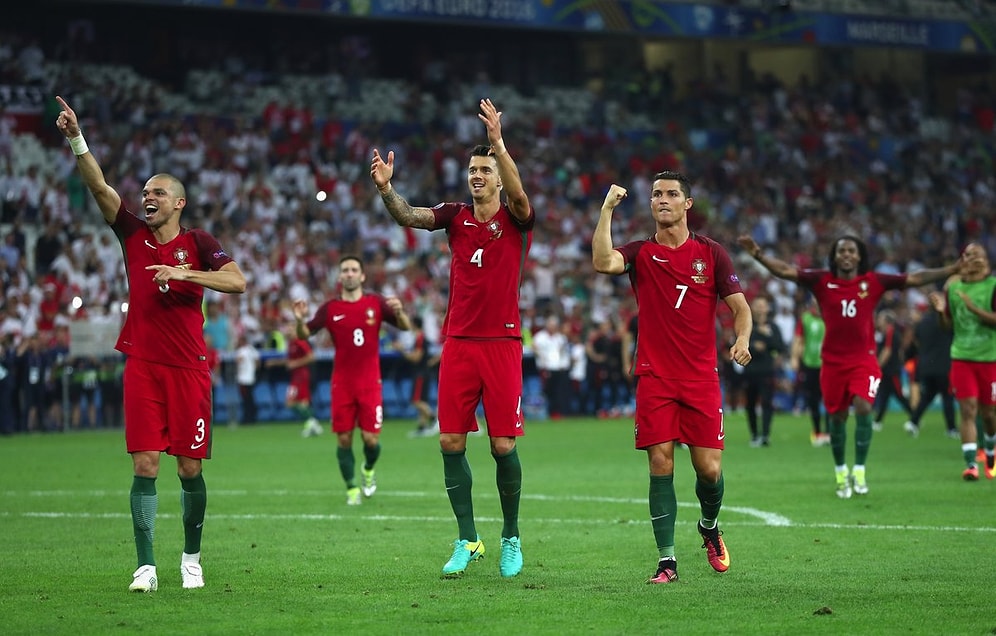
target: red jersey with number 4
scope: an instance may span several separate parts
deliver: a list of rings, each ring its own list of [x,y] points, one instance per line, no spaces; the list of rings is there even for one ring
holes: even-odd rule
[[[145,269],[151,265],[167,265],[184,269],[204,271],[217,270],[232,261],[213,236],[202,230],[181,228],[178,236],[168,243],[160,245],[146,223],[127,210],[122,203],[114,223],[110,225],[121,244],[126,265],[129,291],[129,309],[115,348],[126,355],[165,365],[209,370],[208,356],[203,335],[204,316],[202,306],[204,286],[186,281],[171,280],[165,292],[154,281],[154,271]]]
[[[714,240],[693,233],[681,246],[674,248],[661,245],[653,239],[635,241],[616,248],[623,255],[639,308],[639,334],[634,370],[635,375],[652,375],[659,378],[692,381],[718,379],[716,314],[718,299],[743,291],[727,251]]]
[[[484,338],[521,337],[521,322],[519,308],[519,290],[526,260],[531,243],[535,214],[531,208],[529,218],[524,224],[519,223],[503,203],[497,212],[488,222],[480,222],[475,219],[472,206],[465,203],[441,203],[433,208],[435,216],[435,229],[446,229],[451,253],[449,303],[442,328],[442,334],[454,337]]]
[[[383,297],[374,293],[365,293],[355,302],[338,299],[331,300],[321,305],[307,325],[312,334],[323,328],[329,331],[335,350],[332,383],[336,388],[345,387],[367,388],[381,385],[379,338],[382,321],[397,326],[397,316],[390,308]]]
[[[908,276],[867,272],[849,280],[833,276],[829,270],[803,269],[798,272],[798,283],[810,289],[818,303],[825,326],[825,335],[821,352],[822,362],[838,365],[868,356],[876,357],[875,326],[875,314],[878,303],[887,290],[905,288]]]

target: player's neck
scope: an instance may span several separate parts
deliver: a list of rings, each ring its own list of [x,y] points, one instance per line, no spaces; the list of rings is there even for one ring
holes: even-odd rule
[[[680,247],[690,236],[690,232],[686,226],[682,225],[675,225],[666,227],[658,227],[658,228],[653,238],[658,244],[672,248]]]
[[[495,216],[500,208],[501,203],[499,198],[495,198],[484,201],[475,201],[473,205],[473,212],[475,220],[479,222],[487,222]]]
[[[340,296],[343,301],[350,302],[355,302],[359,300],[363,295],[362,287],[352,291],[343,290]]]

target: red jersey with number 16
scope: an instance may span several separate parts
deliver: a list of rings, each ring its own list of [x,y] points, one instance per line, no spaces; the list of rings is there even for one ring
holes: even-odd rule
[[[528,220],[521,225],[503,203],[491,220],[480,222],[474,217],[473,206],[465,203],[441,203],[433,208],[435,216],[435,229],[447,229],[451,257],[449,303],[442,328],[442,335],[453,337],[484,338],[521,338],[521,322],[519,308],[519,291],[526,258],[530,248],[535,215],[531,208]]]
[[[835,278],[829,270],[819,269],[803,269],[798,272],[798,283],[811,290],[820,308],[825,327],[825,334],[821,354],[824,364],[842,365],[869,356],[876,357],[875,328],[875,311],[880,300],[887,290],[905,288],[908,276],[904,274],[897,275],[868,272],[849,279]]]
[[[634,370],[634,375],[652,375],[660,378],[687,381],[718,380],[716,311],[718,299],[743,291],[727,251],[715,241],[693,233],[681,246],[674,248],[661,245],[653,239],[635,241],[616,248],[623,255],[639,308],[639,334]]]
[[[155,272],[145,268],[151,265],[164,265],[200,271],[215,271],[233,260],[224,252],[215,238],[203,230],[181,227],[179,235],[170,242],[160,245],[146,223],[127,210],[122,203],[114,223],[110,225],[121,244],[126,264],[129,290],[129,310],[116,345],[118,351],[150,362],[186,368],[209,369],[206,346],[203,335],[204,316],[202,306],[204,286],[186,281],[170,280],[167,291],[162,291],[153,279]]]

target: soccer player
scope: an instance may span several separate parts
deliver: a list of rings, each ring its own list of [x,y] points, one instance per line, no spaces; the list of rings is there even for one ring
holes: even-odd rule
[[[417,413],[417,428],[410,433],[408,437],[426,437],[435,435],[439,432],[438,421],[429,400],[430,388],[440,356],[431,354],[430,349],[430,343],[423,328],[423,320],[421,316],[413,316],[412,320],[414,336],[414,342],[409,350],[400,350],[402,355],[412,366],[413,383],[411,401]]]
[[[668,170],[654,175],[649,201],[656,231],[649,237],[614,248],[611,230],[612,212],[627,195],[625,188],[612,184],[604,200],[592,240],[593,266],[597,272],[613,275],[627,273],[639,306],[640,335],[635,356],[636,398],[635,447],[646,451],[649,465],[649,511],[659,559],[656,572],[647,582],[663,585],[678,580],[674,535],[677,505],[674,483],[674,451],[676,444],[686,444],[696,477],[695,491],[700,504],[701,517],[697,524],[710,565],[718,572],[726,572],[731,560],[717,523],[725,488],[721,462],[725,435],[718,365],[717,320],[718,298],[722,298],[733,314],[735,340],[730,348],[731,359],[742,366],[751,363],[752,314],[727,251],[715,241],[689,231],[687,214],[694,202],[686,175]]]
[[[819,308],[812,295],[807,294],[791,346],[790,366],[796,374],[796,383],[801,387],[812,424],[811,443],[814,447],[824,446],[830,443],[828,429],[823,425],[822,404],[822,396],[819,379],[822,362],[820,355],[822,345],[825,335],[825,324],[819,312]]]
[[[828,269],[802,269],[763,253],[759,245],[750,236],[741,236],[737,242],[774,276],[799,283],[814,295],[825,324],[825,335],[821,350],[822,362],[820,383],[830,431],[832,454],[835,466],[836,494],[841,498],[850,498],[852,494],[867,494],[866,463],[872,436],[872,411],[882,376],[876,355],[875,330],[875,310],[880,299],[889,290],[923,285],[944,279],[959,270],[960,262],[941,268],[926,269],[907,274],[883,274],[872,270],[864,242],[853,236],[838,237],[831,245],[828,256]],[[851,407],[856,413],[854,466],[849,471],[846,461],[846,424]]]
[[[920,387],[920,397],[910,420],[904,424],[904,430],[914,437],[919,436],[921,418],[931,406],[936,396],[940,396],[942,411],[948,437],[960,439],[960,432],[955,422],[955,400],[950,391],[951,347],[953,335],[950,329],[942,327],[940,316],[936,310],[922,311],[914,327],[913,343],[916,348],[917,361],[915,378]]]
[[[332,432],[337,435],[337,456],[339,468],[346,485],[348,505],[359,505],[361,501],[361,488],[356,485],[353,445],[354,431],[358,426],[361,432],[365,462],[362,467],[362,495],[369,498],[376,492],[375,465],[381,452],[380,435],[383,423],[383,399],[381,375],[379,336],[384,322],[406,331],[411,328],[411,322],[399,299],[365,291],[362,286],[366,279],[362,261],[358,256],[346,255],[339,260],[339,283],[341,290],[339,298],[328,300],[319,307],[312,318],[305,323],[308,309],[306,300],[295,300],[293,304],[297,338],[306,339],[324,328],[330,335],[335,351],[330,387]]]
[[[311,366],[315,358],[312,348],[307,339],[298,337],[295,322],[286,329],[287,345],[286,357],[282,361],[289,373],[290,377],[286,390],[285,405],[304,421],[301,433],[303,437],[310,437],[320,435],[323,430],[318,421],[314,416],[311,405],[311,385],[312,381]]]
[[[502,139],[501,114],[489,99],[482,99],[478,116],[485,126],[490,146],[479,145],[470,152],[467,177],[472,203],[441,203],[432,208],[411,206],[390,184],[394,173],[394,151],[384,157],[374,148],[370,175],[389,213],[400,226],[447,231],[450,252],[449,303],[442,328],[443,342],[439,369],[438,414],[445,487],[459,530],[451,556],[442,569],[443,576],[461,576],[471,562],[483,557],[485,548],[476,530],[472,496],[472,473],[466,458],[467,433],[479,431],[475,412],[482,400],[492,454],[496,463],[496,481],[503,517],[499,574],[512,578],[522,570],[522,558],[518,518],[522,473],[515,440],[525,432],[522,410],[522,329],[518,301],[524,263],[530,248],[535,217],[517,168]]]
[[[984,248],[979,243],[969,243],[962,252],[964,265],[959,276],[953,277],[946,282],[944,295],[932,291],[928,298],[934,310],[941,314],[941,323],[952,329],[950,385],[959,407],[962,451],[966,466],[962,474],[964,481],[979,480],[979,469],[977,463],[978,434],[975,417],[980,417],[986,461],[985,473],[988,480],[996,477],[994,462],[994,445],[996,441],[996,277],[992,276],[990,260]]]
[[[138,561],[129,590],[149,593],[159,587],[153,541],[158,499],[156,485],[162,451],[176,457],[180,485],[184,543],[180,569],[183,589],[204,587],[200,556],[207,497],[201,462],[211,456],[212,383],[203,333],[202,301],[205,287],[224,293],[244,293],[247,281],[239,266],[206,231],[180,226],[180,218],[187,201],[183,184],[170,174],[153,175],[142,188],[142,218],[132,213],[110,185],[82,135],[76,114],[61,97],[56,97],[61,109],[55,124],[68,140],[82,178],[121,245],[127,267],[130,308],[115,347],[126,356],[123,381],[126,448],[133,458],[134,476],[130,494],[131,510]]]

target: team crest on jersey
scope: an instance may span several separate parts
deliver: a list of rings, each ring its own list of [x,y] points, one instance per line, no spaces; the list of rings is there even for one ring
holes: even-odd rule
[[[868,296],[868,288],[869,286],[867,281],[862,280],[859,284],[859,291],[858,296],[863,299]]]
[[[375,311],[371,308],[367,308],[365,314],[366,312],[366,322],[368,325],[372,325],[376,324],[376,320]]]
[[[691,279],[698,284],[705,284],[708,280],[708,276],[703,275],[708,267],[703,259],[694,259],[691,264],[692,274]]]
[[[187,260],[188,254],[187,250],[183,247],[179,247],[174,251],[173,255],[177,263],[175,267],[183,269],[190,269],[192,265]]]
[[[492,220],[485,226],[492,233],[491,240],[496,240],[501,237],[503,231],[500,222],[496,220]]]

